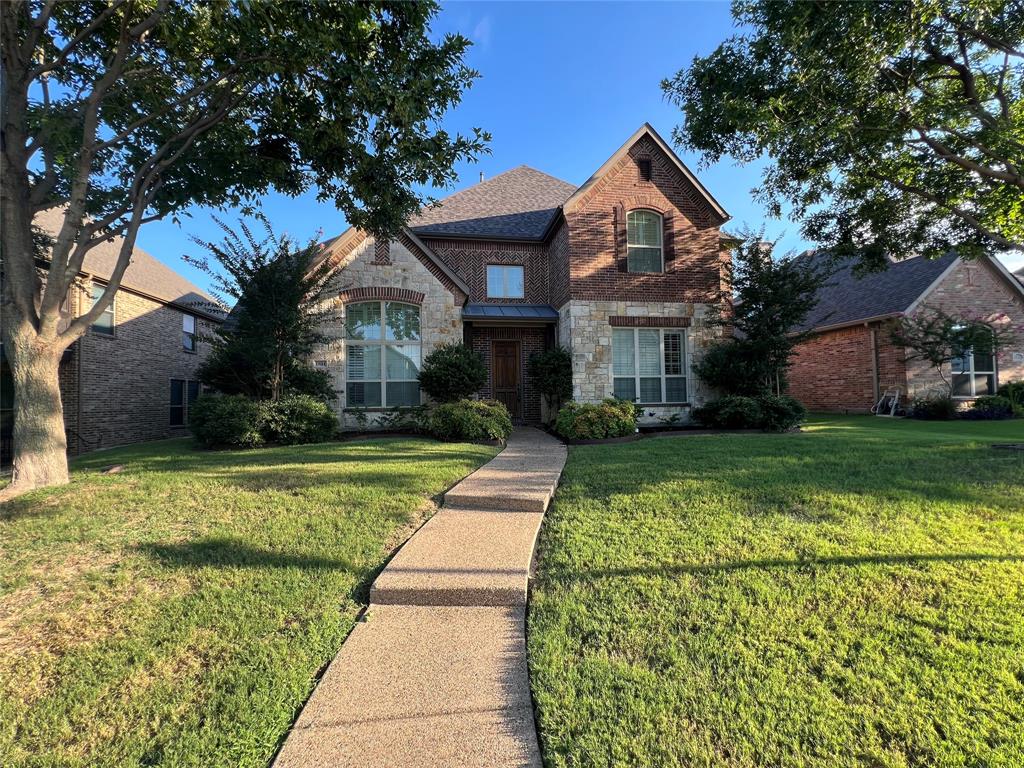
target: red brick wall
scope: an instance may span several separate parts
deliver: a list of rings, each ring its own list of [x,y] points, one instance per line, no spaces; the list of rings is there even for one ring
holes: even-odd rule
[[[569,235],[568,227],[563,221],[558,226],[549,243],[550,277],[550,304],[556,308],[560,308],[570,300],[569,265],[570,254]]]
[[[534,388],[533,381],[529,374],[529,362],[531,357],[545,349],[547,333],[544,328],[532,327],[473,327],[470,332],[472,348],[484,357],[489,372],[493,372],[491,364],[492,340],[520,340],[520,366],[523,385],[522,399],[520,404],[523,420],[530,422],[539,422],[541,418],[541,398]],[[488,400],[493,397],[490,379],[477,395]]]
[[[571,298],[582,300],[627,300],[693,302],[705,303],[714,300],[721,285],[722,255],[719,246],[719,220],[697,190],[647,136],[640,139],[566,214],[569,240]],[[635,274],[620,271],[616,262],[614,210],[617,205],[627,212],[636,208],[648,208],[662,213],[672,211],[672,235],[674,258],[663,274]],[[649,183],[640,179],[636,159],[651,159],[652,178]]]
[[[538,243],[422,238],[425,243],[457,274],[471,287],[469,301],[483,303],[522,303],[545,304],[551,303],[548,249],[546,244]],[[487,298],[486,269],[488,264],[520,265],[524,267],[524,299],[499,298],[491,299]]]

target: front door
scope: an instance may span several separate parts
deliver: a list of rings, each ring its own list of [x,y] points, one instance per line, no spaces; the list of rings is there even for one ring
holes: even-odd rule
[[[520,364],[520,343],[516,341],[493,341],[492,352],[492,389],[494,398],[505,405],[514,421],[520,420],[520,379],[521,375]]]

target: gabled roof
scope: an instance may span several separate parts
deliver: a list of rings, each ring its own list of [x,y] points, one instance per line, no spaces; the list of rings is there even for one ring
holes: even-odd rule
[[[728,213],[681,160],[650,124],[645,122],[589,179],[566,200],[562,208],[568,212],[586,193],[594,185],[644,136],[649,137],[693,186],[710,207],[724,222],[730,218]]]
[[[818,303],[801,326],[796,331],[819,330],[900,315],[910,309],[960,258],[953,252],[937,259],[915,257],[891,263],[885,271],[858,276],[854,275],[855,258],[836,261],[828,251],[820,251],[801,256],[813,265],[832,274],[818,291]]]
[[[410,229],[420,236],[441,237],[446,236],[525,240],[542,240],[559,211],[560,206],[575,192],[576,186],[524,165],[522,165],[448,196],[434,206],[424,208],[408,222]]]
[[[219,303],[210,295],[142,249],[135,246],[132,253],[131,261],[122,278],[121,287],[168,304],[216,319],[223,318]],[[123,237],[117,236],[96,246],[87,253],[83,262],[82,272],[101,281],[107,281],[113,273],[123,241]],[[55,238],[64,222],[63,208],[58,206],[39,212],[33,220],[33,224],[51,236]]]

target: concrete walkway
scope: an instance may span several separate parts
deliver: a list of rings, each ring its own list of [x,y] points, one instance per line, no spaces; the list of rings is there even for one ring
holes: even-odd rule
[[[276,768],[362,766],[440,768],[541,768],[530,695],[525,646],[525,611],[528,579],[536,537],[565,462],[566,447],[538,429],[516,429],[503,452],[446,493],[443,507],[403,546],[371,586],[370,607],[327,670],[290,733],[275,762]]]

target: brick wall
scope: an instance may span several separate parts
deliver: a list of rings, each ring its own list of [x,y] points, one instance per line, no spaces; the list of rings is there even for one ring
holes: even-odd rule
[[[472,327],[470,334],[472,348],[484,357],[488,370],[493,373],[491,362],[492,344],[494,340],[516,340],[520,342],[520,367],[523,386],[520,408],[522,421],[538,423],[541,419],[541,396],[535,390],[533,380],[529,373],[529,362],[531,357],[545,349],[547,334],[544,328],[532,327],[484,327]],[[491,379],[478,394],[481,398],[489,399],[493,398]]]
[[[550,279],[550,304],[556,308],[560,308],[570,300],[570,273],[569,260],[570,256],[569,235],[569,230],[564,221],[558,226],[549,243]]]
[[[461,240],[451,239],[423,238],[424,242],[457,274],[471,287],[469,301],[483,303],[522,303],[547,304],[551,302],[548,246],[543,243]],[[489,264],[518,265],[524,267],[524,299],[501,298],[487,298],[486,268]]]

